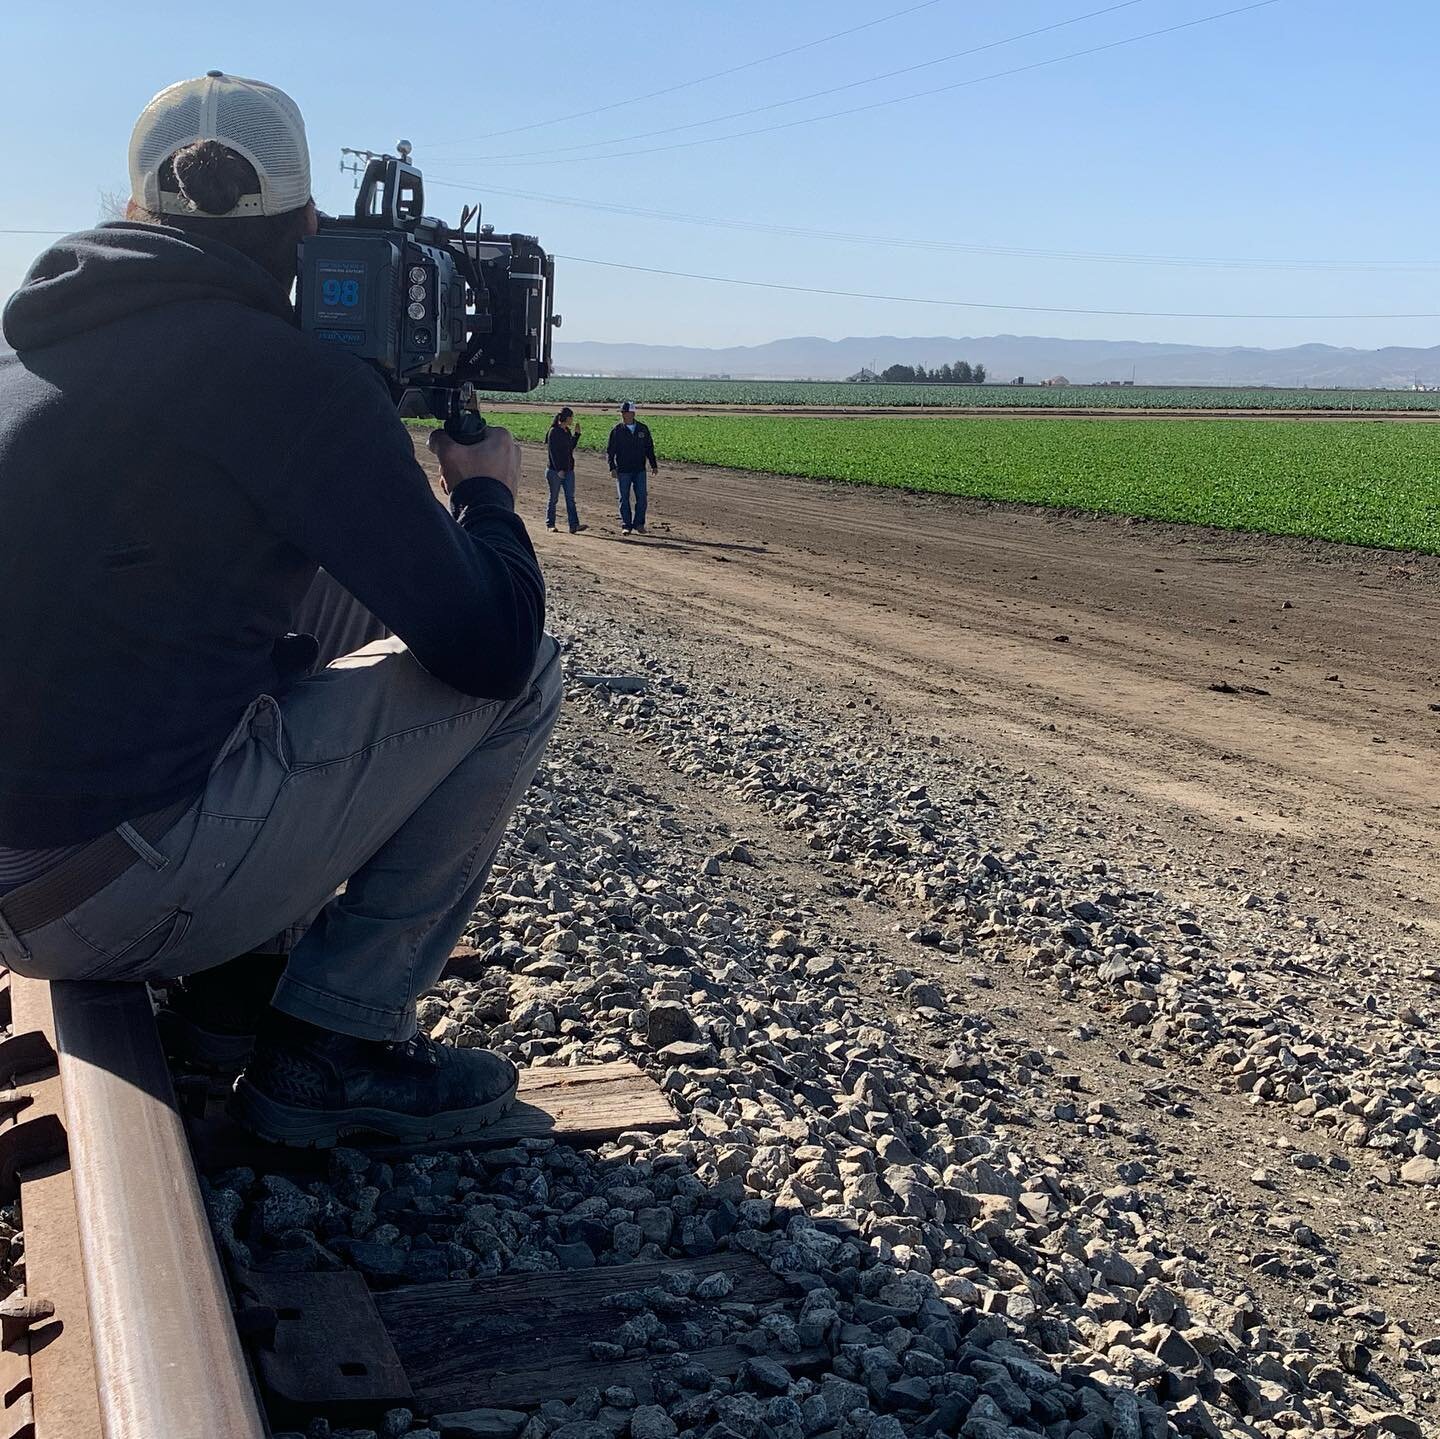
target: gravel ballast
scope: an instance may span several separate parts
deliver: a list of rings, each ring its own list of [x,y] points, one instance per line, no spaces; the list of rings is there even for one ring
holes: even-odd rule
[[[765,1306],[725,1305],[724,1274],[631,1297],[617,1312],[612,1357],[652,1357],[653,1403],[619,1386],[535,1410],[388,1417],[383,1432],[558,1439],[773,1439],[1197,1434],[1420,1435],[1435,1432],[1440,1124],[1436,983],[1413,936],[1362,934],[1271,875],[1200,866],[1137,821],[1121,829],[1084,796],[848,713],[839,698],[798,701],[761,675],[731,673],[700,639],[651,637],[642,663],[626,636],[576,603],[558,624],[572,674],[567,716],[522,807],[468,939],[485,960],[475,980],[447,980],[421,1002],[421,1023],[439,1039],[495,1047],[525,1065],[635,1059],[676,1106],[678,1128],[581,1153],[547,1141],[391,1163],[342,1149],[322,1182],[234,1171],[207,1177],[219,1241],[242,1262],[288,1270],[356,1266],[377,1286],[748,1252],[790,1282],[791,1297]],[[688,1356],[722,1342],[750,1356],[734,1379],[709,1375]]]

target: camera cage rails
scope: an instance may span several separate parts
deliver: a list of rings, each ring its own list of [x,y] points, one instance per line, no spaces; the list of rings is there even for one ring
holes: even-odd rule
[[[346,149],[341,170],[361,175],[353,216],[321,218],[317,232],[300,243],[296,302],[302,328],[322,342],[346,347],[381,373],[401,414],[433,414],[458,441],[474,442],[485,432],[473,398],[477,389],[522,393],[533,390],[551,374],[551,331],[562,322],[553,312],[554,263],[533,235],[498,235],[481,221],[479,205],[464,207],[458,228],[424,214],[424,182],[421,170],[410,162],[411,145],[401,140],[394,155]]]

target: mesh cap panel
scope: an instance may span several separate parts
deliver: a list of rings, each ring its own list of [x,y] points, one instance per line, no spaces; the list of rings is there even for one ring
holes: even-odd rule
[[[217,140],[250,161],[260,179],[260,195],[243,196],[231,212],[231,216],[280,214],[300,208],[311,198],[310,169],[307,140],[299,109],[287,94],[262,82],[212,72],[206,76],[172,85],[155,96],[140,115],[131,138],[129,161],[132,194],[148,210],[155,214],[189,212],[190,208],[177,194],[160,192],[159,173],[166,160],[185,147],[200,140]]]

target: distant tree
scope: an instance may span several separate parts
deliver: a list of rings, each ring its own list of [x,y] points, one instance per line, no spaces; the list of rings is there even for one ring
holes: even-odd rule
[[[848,382],[927,383],[939,385],[960,384],[983,384],[986,378],[986,370],[982,364],[971,365],[966,359],[928,369],[923,365],[892,364],[878,374],[866,367],[850,377]],[[1014,383],[1024,384],[1023,376]]]

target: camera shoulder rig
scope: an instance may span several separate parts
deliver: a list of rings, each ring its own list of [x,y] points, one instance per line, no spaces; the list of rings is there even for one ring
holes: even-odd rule
[[[481,225],[478,205],[463,210],[458,228],[424,215],[424,181],[420,169],[409,161],[410,146],[402,140],[394,156],[362,152],[366,162],[352,217],[322,217],[316,234],[300,243],[297,300],[301,328],[323,343],[345,347],[379,369],[402,413],[428,413],[446,422],[447,431],[460,440],[477,440],[485,427],[473,404],[476,389],[528,393],[551,373],[551,333],[562,321],[553,312],[554,263],[533,236],[495,234],[490,225]]]

